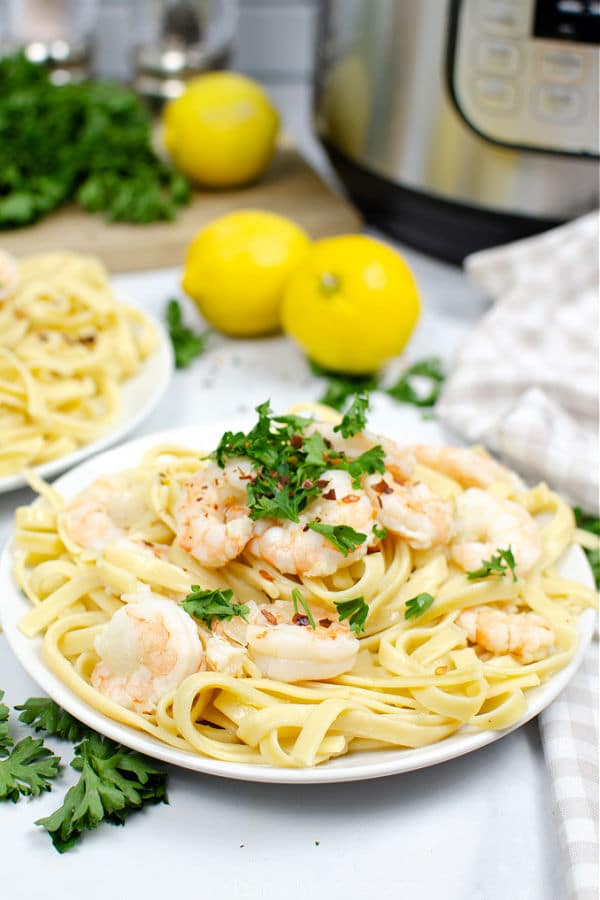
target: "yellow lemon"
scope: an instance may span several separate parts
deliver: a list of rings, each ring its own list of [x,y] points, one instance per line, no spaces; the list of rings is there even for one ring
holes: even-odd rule
[[[230,72],[215,72],[192,79],[181,96],[166,105],[163,115],[165,145],[174,164],[193,181],[216,187],[229,187],[245,183],[259,176],[268,166],[273,155],[279,124],[279,117],[267,94],[259,84],[244,76]]]
[[[287,284],[282,307],[282,323],[284,330],[296,340],[311,359],[331,370],[359,374],[376,372],[386,360],[400,352],[409,338],[418,319],[420,306],[416,284],[409,267],[400,255],[387,245],[366,236],[351,235],[325,239],[315,243]]]
[[[230,336],[252,336],[274,332],[280,328],[280,309],[285,282],[309,250],[310,240],[304,231],[292,221],[282,216],[264,211],[243,210],[226,215],[215,220],[199,232],[187,249],[182,287],[193,298],[205,319],[216,328]]]

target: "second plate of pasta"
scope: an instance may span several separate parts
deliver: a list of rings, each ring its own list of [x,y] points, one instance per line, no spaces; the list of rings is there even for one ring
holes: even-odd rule
[[[186,502],[205,502],[214,467],[233,459],[240,490],[245,491],[249,474],[236,454],[246,452],[247,436],[230,422],[151,435],[92,458],[58,480],[38,504],[18,511],[14,545],[6,548],[0,564],[0,610],[8,642],[28,672],[55,701],[94,729],[149,756],[204,773],[260,782],[297,783],[348,781],[405,772],[448,760],[490,743],[532,718],[553,700],[575,672],[593,631],[593,583],[584,555],[574,543],[569,509],[547,488],[514,493],[520,507],[540,517],[538,557],[527,558],[527,547],[509,548],[488,575],[476,571],[472,582],[463,574],[471,565],[456,542],[444,550],[412,548],[394,532],[389,501],[401,479],[399,457],[381,474],[367,472],[377,454],[353,456],[325,451],[326,465],[347,465],[346,473],[327,471],[318,481],[303,479],[299,488],[312,494],[300,515],[301,544],[318,548],[317,561],[283,560],[286,527],[264,542],[276,515],[271,508],[238,560],[236,544],[245,519],[231,504],[229,521],[238,523],[217,546],[195,528],[187,534]],[[114,677],[115,666],[128,665],[133,639],[154,654],[158,632],[150,625],[156,613],[179,642],[181,669],[172,688],[160,676],[175,664],[159,657],[156,679]],[[417,466],[415,477],[429,480],[449,504],[464,505],[484,491],[464,489],[436,470],[430,458]],[[333,525],[333,535],[321,506],[339,501],[357,517],[363,504],[368,513],[367,535]],[[292,417],[289,443],[308,466],[324,446]],[[106,502],[101,493],[128,469],[109,521],[86,515]],[[513,621],[526,622],[525,641],[494,650],[494,627],[505,616],[507,642],[514,639]],[[146,506],[135,514],[136,528],[124,536],[121,503],[136,505],[138,478]],[[276,490],[259,494],[255,474],[250,503],[272,503]],[[329,445],[338,440],[327,423],[321,431]],[[222,450],[211,463],[198,460],[219,445]],[[137,631],[122,625],[129,608]],[[278,567],[298,569],[296,576],[280,576]],[[386,460],[394,454],[396,445],[384,441]],[[491,503],[505,502],[499,485]],[[362,499],[371,491],[374,513]],[[185,494],[199,487],[202,500]],[[294,429],[304,430],[303,447]],[[273,658],[269,647],[280,641]],[[230,557],[224,564],[214,553]]]

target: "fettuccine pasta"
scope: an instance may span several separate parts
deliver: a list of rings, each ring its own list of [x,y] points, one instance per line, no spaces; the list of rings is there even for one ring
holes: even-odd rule
[[[11,259],[0,253],[0,431],[3,435],[0,450],[0,477],[61,457],[94,440],[111,425],[118,413],[120,404],[120,385],[138,371],[141,363],[156,347],[157,337],[152,323],[139,311],[119,303],[109,283],[107,273],[98,259],[69,253],[55,253],[25,258],[11,269]]]
[[[445,467],[418,463],[411,479],[400,486],[424,485],[452,519],[446,539],[420,549],[410,545],[419,541],[377,525],[369,550],[354,549],[330,574],[283,573],[254,541],[264,519],[254,520],[254,535],[238,555],[217,566],[198,561],[207,547],[182,548],[182,519],[186,492],[199,476],[206,485],[212,465],[197,448],[159,445],[146,453],[136,467],[97,483],[71,502],[34,477],[39,501],[16,512],[15,579],[32,603],[20,627],[32,639],[42,635],[44,659],[52,671],[90,706],[169,745],[219,760],[288,767],[312,766],[353,751],[419,747],[440,741],[461,729],[504,729],[526,712],[526,693],[567,665],[578,645],[578,613],[596,602],[593,590],[559,575],[557,563],[574,539],[572,510],[544,484],[528,490],[512,481],[475,490]],[[229,589],[253,622],[251,608],[263,613],[259,626],[245,625],[243,617],[198,620],[188,616],[199,649],[189,671],[145,709],[140,703],[147,686],[140,678],[131,690],[124,669],[118,678],[110,671],[111,659],[126,634],[110,631],[118,616],[167,601],[179,616],[193,584],[208,592]],[[515,531],[512,546],[518,567],[471,579],[458,562],[461,500],[474,490],[500,504],[510,499],[539,535],[538,555],[521,574],[520,537]],[[282,629],[293,639],[294,624],[281,625],[281,612],[299,593],[307,606],[292,618],[302,639],[357,642],[349,668],[331,677],[279,677],[266,667],[264,655],[252,652],[252,627],[256,646]],[[483,610],[501,618],[513,628],[505,648],[485,646],[485,638],[471,631],[469,616]],[[391,464],[382,475],[355,476],[352,489],[361,500],[371,477],[379,496],[392,498]],[[361,597],[369,611],[356,636],[342,620],[343,604]],[[331,494],[334,475],[323,476],[322,494],[305,507],[307,517],[315,503],[337,505]],[[515,638],[520,628],[533,629],[534,637],[522,646]],[[111,482],[130,513],[112,507]],[[158,654],[159,637],[149,630],[144,640]],[[387,506],[375,502],[372,517],[382,518]],[[249,477],[239,461],[234,461],[242,479]],[[300,526],[299,538],[313,530]],[[359,500],[344,504],[357,510]],[[283,528],[277,550],[285,543]],[[231,638],[230,628],[243,628]],[[308,619],[314,611],[314,631]]]

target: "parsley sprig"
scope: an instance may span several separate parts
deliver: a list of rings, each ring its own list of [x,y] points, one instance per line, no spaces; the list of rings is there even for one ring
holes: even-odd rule
[[[511,545],[507,549],[497,548],[497,555],[493,555],[490,560],[482,560],[481,568],[467,572],[467,579],[474,580],[493,576],[504,577],[510,570],[514,582],[518,581],[515,569],[516,565]]]
[[[341,432],[342,437],[346,439],[355,435],[363,431],[366,425],[366,419],[369,403],[368,394],[356,394],[349,409],[344,415],[340,423],[333,428],[334,432]]]
[[[321,478],[327,470],[337,468],[349,471],[357,487],[361,474],[384,471],[384,453],[381,447],[375,446],[351,461],[344,453],[334,450],[320,433],[305,434],[306,428],[313,421],[305,417],[291,415],[273,416],[269,402],[257,406],[258,420],[249,432],[226,432],[212,456],[222,468],[230,458],[242,457],[250,459],[254,467],[254,476],[247,481],[247,501],[251,516],[255,520],[265,517],[300,522],[300,514],[327,486],[327,482]],[[348,436],[361,423],[366,415],[367,403],[365,399],[358,403],[353,413],[350,409],[345,429]]]
[[[30,698],[23,704],[15,707],[16,711],[21,711],[18,720],[31,727],[36,731],[44,731],[47,735],[74,742],[80,741],[88,733],[89,729],[60,707],[53,701],[47,698]]]
[[[29,736],[21,740],[15,746],[9,732],[9,709],[3,702],[4,692],[0,690],[0,800],[9,800],[15,803],[23,796],[37,796],[51,789],[53,780],[59,772],[60,760],[51,750],[45,747],[42,739],[36,739]]]
[[[201,334],[194,334],[183,322],[181,307],[178,301],[174,298],[168,301],[165,315],[169,333],[174,352],[176,368],[180,369],[185,368],[198,356],[203,352],[208,336],[208,331]]]
[[[575,516],[576,523],[578,528],[588,531],[600,537],[600,519],[586,512],[579,507],[575,507],[573,511]],[[583,548],[592,569],[597,587],[600,587],[600,549],[596,548],[595,549]]]
[[[366,541],[367,535],[356,531],[352,527],[344,525],[329,525],[315,520],[308,523],[308,527],[312,530],[324,536],[328,540],[346,557]]]
[[[340,601],[335,603],[340,621],[347,620],[350,628],[358,637],[364,630],[369,611],[369,607],[362,596],[345,601]]]
[[[436,356],[419,361],[407,369],[395,384],[386,389],[386,393],[398,402],[409,404],[422,408],[434,406],[438,399],[445,378],[440,359]],[[425,392],[420,387],[420,382],[424,382],[426,387]]]
[[[246,604],[240,604],[233,602],[233,593],[232,589],[220,590],[202,590],[199,585],[192,585],[190,592],[181,605],[188,614],[197,619],[205,622],[211,627],[214,620],[228,620],[240,615],[245,621],[250,609]]]
[[[429,593],[423,592],[408,600],[405,605],[405,619],[417,618],[424,614],[431,606],[434,602],[434,597]]]
[[[79,780],[66,794],[62,805],[50,816],[37,820],[36,824],[41,826],[48,832],[56,849],[61,853],[73,847],[79,840],[84,832],[95,829],[104,821],[119,825],[124,824],[130,813],[138,810],[148,803],[168,803],[166,789],[166,775],[143,756],[94,732],[90,732],[75,749],[75,756],[70,765],[80,773]]]

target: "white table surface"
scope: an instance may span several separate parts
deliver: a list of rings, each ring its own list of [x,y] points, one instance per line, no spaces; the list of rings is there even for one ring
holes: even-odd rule
[[[557,835],[551,812],[550,787],[535,721],[498,742],[460,759],[424,771],[360,783],[300,787],[243,783],[169,769],[170,806],[151,807],[132,817],[122,830],[104,825],[66,855],[59,856],[34,820],[54,810],[76,774],[66,768],[54,792],[36,800],[0,805],[0,896],[9,900],[57,900],[61,898],[162,900],[167,897],[249,900],[253,898],[352,900],[369,896],[383,900],[562,900],[566,893]],[[160,406],[133,435],[245,413],[268,396],[279,410],[296,401],[317,399],[321,383],[310,375],[299,351],[283,338],[233,342],[214,334],[207,352],[186,371],[178,372]],[[412,360],[436,353],[449,360],[466,331],[484,310],[485,302],[457,270],[406,250],[420,287],[425,310],[406,357]],[[159,316],[168,296],[180,294],[176,270],[119,276],[117,286]],[[0,634],[0,683],[11,706],[40,692],[19,665]],[[419,411],[376,397],[373,426],[399,434],[423,427],[436,431],[436,423],[422,423]],[[14,507],[32,499],[28,490],[0,497],[0,540],[7,538]],[[55,749],[70,761],[69,745],[56,742]]]

